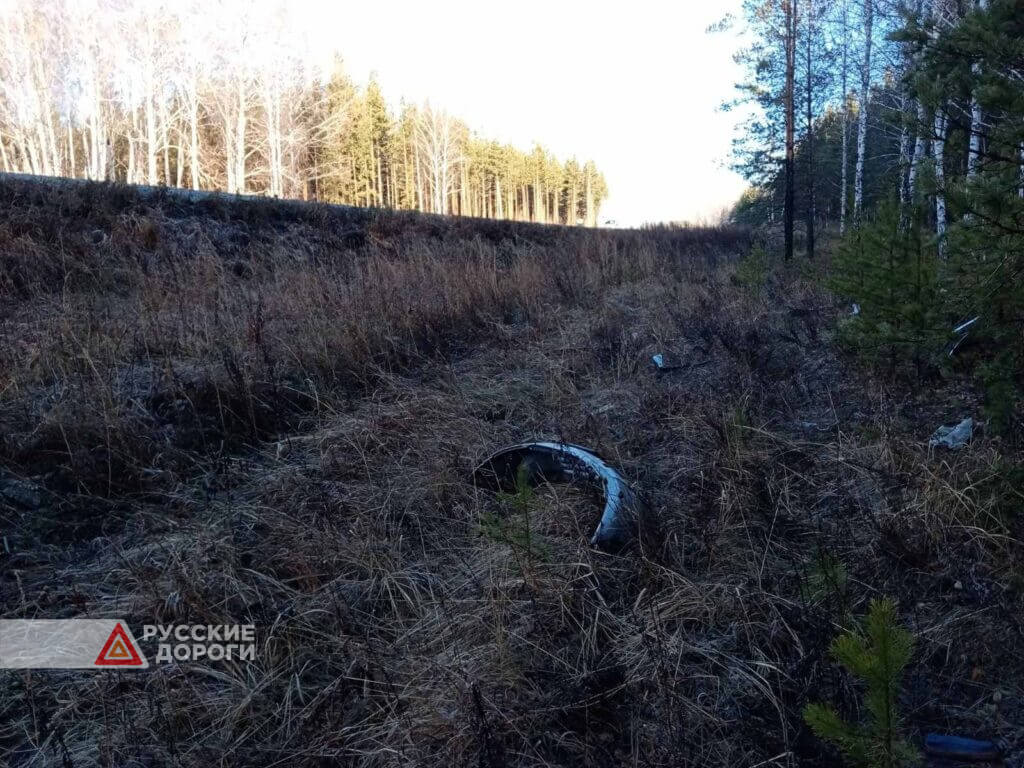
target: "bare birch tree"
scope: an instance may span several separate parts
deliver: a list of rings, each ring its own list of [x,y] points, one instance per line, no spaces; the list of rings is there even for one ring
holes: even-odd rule
[[[785,20],[784,41],[785,68],[784,79],[784,120],[785,124],[784,193],[784,255],[787,260],[792,259],[794,248],[795,185],[795,77],[797,34],[797,0],[783,0],[783,11]]]
[[[847,214],[848,184],[848,155],[849,115],[848,67],[849,53],[849,35],[848,0],[841,0],[841,35],[840,74],[842,103],[841,108],[841,121],[840,198],[840,213],[839,230],[841,235],[845,233]]]
[[[248,0],[179,0],[173,4],[153,0],[0,0],[0,171],[84,176],[90,178],[331,200],[338,202],[428,209],[437,212],[557,220],[570,169],[538,147],[533,167],[526,152],[493,143],[497,154],[493,160],[463,124],[439,110],[405,112],[397,122],[376,85],[360,90],[339,71],[324,71],[324,48],[309,44],[314,38],[311,15],[297,14],[282,0],[256,4]],[[589,194],[565,206],[567,221],[586,205],[586,219],[592,222],[606,193],[603,177],[591,167]]]
[[[976,94],[972,92],[971,97],[971,118],[969,138],[969,149],[967,171],[968,182],[977,175],[981,162],[981,149],[984,128],[982,110]],[[973,79],[976,83],[981,73],[981,64],[977,61],[973,61],[971,67]],[[977,9],[984,11],[987,7],[987,0],[976,0]]]
[[[431,107],[428,102],[420,112],[417,128],[417,144],[426,175],[427,184],[430,191],[431,212],[443,214],[447,212],[447,200],[454,178],[454,171],[462,160],[461,150],[457,138],[457,127],[454,119],[444,111]]]
[[[863,204],[863,183],[871,77],[871,59],[874,10],[873,6],[874,0],[864,0],[864,32],[863,55],[861,69],[861,83],[858,112],[857,153],[854,186],[854,220],[860,220]]]

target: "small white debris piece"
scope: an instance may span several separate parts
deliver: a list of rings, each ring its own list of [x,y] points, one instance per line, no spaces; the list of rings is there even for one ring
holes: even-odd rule
[[[962,447],[971,439],[973,432],[973,419],[969,417],[952,427],[942,426],[938,427],[929,440],[929,448],[942,446],[952,449],[958,449]]]
[[[953,333],[960,333],[966,330],[978,320],[979,320],[980,316],[975,316],[975,317],[959,325],[953,329]]]
[[[980,319],[979,315],[955,327],[952,332],[955,334],[961,334],[955,342],[949,346],[947,356],[952,357],[957,348],[965,341],[969,334],[969,330],[973,324]]]
[[[860,314],[860,307],[858,303],[854,302],[851,309],[850,316],[856,316]]]
[[[0,498],[17,507],[31,511],[38,510],[42,505],[42,498],[38,487],[27,481],[19,479],[12,475],[7,475],[0,470]]]
[[[676,370],[680,368],[679,364],[671,361],[667,361],[664,355],[660,353],[653,355],[651,359],[655,367],[660,371],[667,371]]]

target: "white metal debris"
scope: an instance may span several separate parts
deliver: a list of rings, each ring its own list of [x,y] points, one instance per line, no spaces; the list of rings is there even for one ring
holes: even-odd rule
[[[616,469],[608,465],[591,450],[574,444],[553,442],[531,442],[510,446],[500,450],[480,464],[473,472],[474,481],[480,485],[508,491],[514,489],[519,467],[525,465],[527,469],[527,479],[532,485],[543,481],[558,482],[581,482],[602,490],[605,500],[604,510],[600,521],[590,541],[591,545],[606,550],[617,550],[628,542],[634,533],[644,505],[638,494]]]
[[[959,449],[969,442],[973,433],[973,418],[967,417],[954,427],[939,426],[929,440],[929,449],[941,446],[951,449]]]
[[[665,372],[679,369],[681,366],[677,363],[666,360],[665,356],[659,353],[652,356],[651,360],[655,367],[660,371]]]

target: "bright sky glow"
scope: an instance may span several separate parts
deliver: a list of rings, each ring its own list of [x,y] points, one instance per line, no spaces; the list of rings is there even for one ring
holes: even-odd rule
[[[339,2],[308,0],[316,4],[322,45],[338,48],[350,74],[360,84],[374,71],[386,95],[397,103],[400,98],[419,103],[426,100],[453,113],[485,137],[509,142],[528,150],[537,140],[563,160],[574,153],[581,161],[591,157],[605,173],[611,194],[601,211],[601,220],[614,219],[621,227],[650,221],[695,220],[712,216],[735,200],[744,188],[743,180],[726,167],[736,116],[718,111],[721,102],[731,97],[739,72],[731,57],[738,43],[734,33],[707,34],[706,28],[729,12],[737,14],[740,0],[637,0],[605,4],[591,0],[518,0],[513,4],[471,0]]]

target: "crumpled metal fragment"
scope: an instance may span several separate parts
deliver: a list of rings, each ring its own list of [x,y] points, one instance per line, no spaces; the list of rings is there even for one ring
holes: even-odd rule
[[[953,450],[963,447],[971,439],[973,432],[973,419],[968,417],[955,426],[950,427],[944,426],[938,427],[929,440],[929,448],[943,446]]]
[[[564,482],[580,483],[603,493],[605,501],[602,517],[590,541],[591,545],[606,551],[616,551],[628,544],[635,534],[642,515],[646,512],[646,506],[637,492],[616,469],[610,466],[591,450],[578,445],[567,443],[539,441],[519,444],[503,448],[482,462],[473,472],[473,479],[478,486],[510,492],[514,491],[519,467],[525,465],[530,486],[545,482],[559,483]]]

